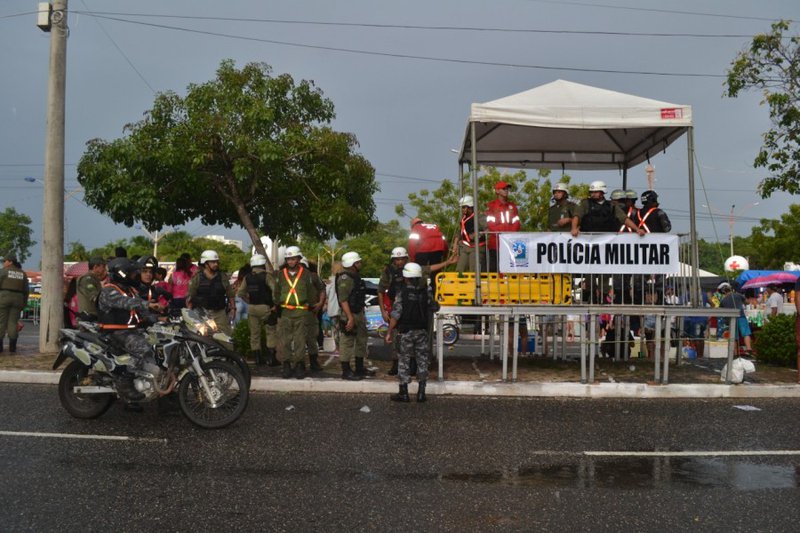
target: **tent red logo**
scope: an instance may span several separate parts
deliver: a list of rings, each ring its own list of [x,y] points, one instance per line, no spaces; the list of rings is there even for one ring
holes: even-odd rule
[[[661,108],[660,113],[661,115],[661,119],[683,119],[683,108]]]

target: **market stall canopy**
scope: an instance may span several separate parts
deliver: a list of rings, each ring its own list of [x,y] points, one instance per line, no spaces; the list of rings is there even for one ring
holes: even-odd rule
[[[472,104],[469,122],[476,126],[477,164],[502,167],[603,170],[629,168],[662,151],[692,126],[692,106],[664,102],[561,80],[489,102]],[[472,142],[469,123],[459,158],[460,163],[471,163]]]

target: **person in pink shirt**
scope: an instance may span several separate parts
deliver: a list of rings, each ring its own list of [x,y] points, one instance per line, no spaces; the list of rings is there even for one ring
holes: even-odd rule
[[[169,284],[169,288],[172,298],[170,305],[173,309],[180,309],[184,307],[188,293],[189,283],[198,268],[192,262],[189,253],[184,253],[177,259],[174,270],[170,278]]]

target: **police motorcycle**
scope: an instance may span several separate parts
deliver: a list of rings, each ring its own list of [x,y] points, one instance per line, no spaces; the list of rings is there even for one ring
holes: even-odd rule
[[[176,392],[181,410],[192,423],[204,428],[222,428],[236,421],[245,410],[249,396],[248,382],[236,361],[229,358],[231,354],[220,345],[220,341],[209,334],[214,322],[203,318],[199,313],[186,309],[179,320],[174,318],[171,322],[157,322],[146,329],[146,343],[154,349],[152,355],[140,361],[128,353],[119,337],[100,324],[79,320],[80,330],[61,329],[62,346],[52,369],[58,369],[65,360],[72,359],[62,373],[59,383],[59,398],[65,409],[74,417],[87,419],[99,417],[109,409],[117,396],[124,398],[129,397],[119,387],[128,381],[119,379],[122,375],[133,376],[129,384],[137,394],[137,401],[151,401],[171,393]],[[117,273],[122,277],[133,273],[133,269],[123,273],[121,267]]]

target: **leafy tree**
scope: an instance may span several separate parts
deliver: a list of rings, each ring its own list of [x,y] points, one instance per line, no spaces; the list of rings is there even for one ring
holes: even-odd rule
[[[341,254],[350,251],[357,251],[363,260],[363,269],[360,274],[364,277],[379,277],[383,268],[389,261],[391,250],[398,246],[406,246],[409,232],[406,228],[401,227],[397,220],[392,220],[387,223],[380,223],[371,231],[346,239],[337,244],[341,245],[337,259],[341,258]]]
[[[718,275],[722,275],[724,268],[724,262],[727,257],[728,251],[728,246],[724,243],[714,243],[699,239],[698,242],[699,268],[709,271]]]
[[[500,180],[505,181],[511,185],[510,199],[518,205],[523,231],[547,231],[547,214],[552,196],[552,182],[548,179],[550,170],[540,170],[537,175],[532,177],[522,170],[509,174],[502,173],[494,167],[487,167],[478,175],[478,210],[482,211],[486,204],[495,198],[494,184]],[[438,224],[445,235],[452,241],[459,231],[458,223],[460,219],[459,196],[459,187],[445,179],[439,188],[432,191],[425,189],[408,194],[409,202],[416,211],[416,215],[426,221]],[[569,185],[570,197],[574,199],[584,198],[588,193],[588,187],[584,185]],[[462,185],[466,194],[472,195],[469,174],[462,176]],[[399,216],[409,216],[402,205],[398,205],[395,209]],[[566,175],[558,180],[569,183],[570,177]]]
[[[749,255],[751,268],[770,269],[782,269],[784,263],[789,261],[797,262],[798,258],[797,241],[797,236],[800,232],[800,204],[791,204],[788,212],[781,215],[780,219],[762,219],[759,225],[753,228],[749,237],[749,247],[736,248],[737,255]]]
[[[727,96],[736,97],[743,91],[754,89],[761,91],[769,110],[772,128],[763,135],[764,143],[754,161],[754,167],[767,169],[771,174],[759,184],[760,195],[767,198],[775,191],[786,191],[793,194],[800,192],[800,36],[784,37],[784,32],[789,31],[790,21],[781,20],[772,24],[771,32],[754,36],[748,49],[741,51],[733,61],[725,83]]]
[[[69,242],[69,252],[65,254],[64,261],[88,261],[91,257],[90,253],[83,244],[77,241]]]
[[[190,85],[184,98],[172,92],[159,93],[142,121],[125,126],[125,137],[108,142],[100,139],[90,140],[78,166],[78,179],[85,191],[84,201],[117,221],[131,226],[138,220],[151,231],[197,219],[208,225],[243,225],[257,249],[263,253],[260,234],[291,240],[300,234],[318,239],[341,238],[368,228],[375,222],[373,194],[377,191],[373,168],[365,158],[355,152],[358,142],[354,135],[334,131],[329,125],[335,116],[333,103],[308,81],[296,83],[289,74],[273,76],[269,65],[251,62],[238,71],[232,60],[223,60],[213,81]]]
[[[13,207],[9,207],[0,213],[0,256],[15,256],[20,263],[24,263],[26,259],[30,256],[29,250],[37,242],[31,239],[33,231],[30,227],[32,222],[31,218],[24,214],[17,212]]]

